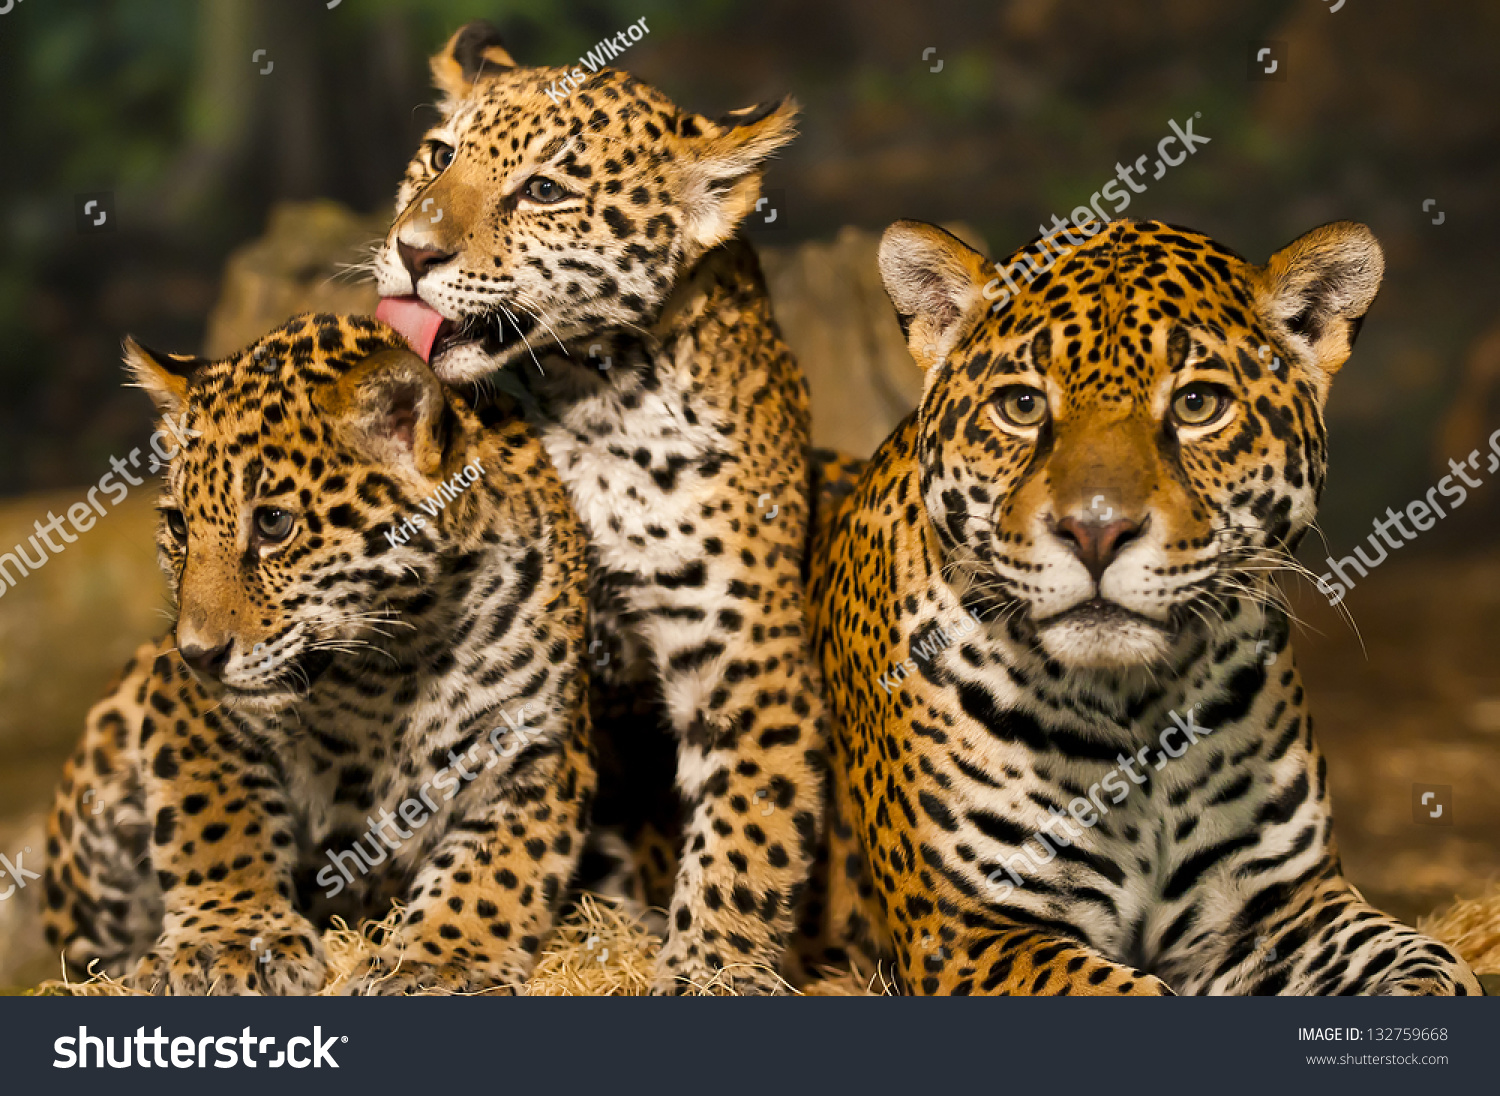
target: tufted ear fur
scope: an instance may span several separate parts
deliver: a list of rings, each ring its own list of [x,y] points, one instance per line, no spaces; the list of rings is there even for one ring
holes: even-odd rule
[[[322,410],[341,424],[352,442],[375,460],[412,466],[419,474],[429,478],[440,476],[449,450],[456,444],[461,427],[449,408],[441,382],[421,358],[408,349],[381,350],[353,367],[318,397]]]
[[[729,239],[759,199],[763,162],[796,135],[795,123],[799,108],[791,98],[734,111],[716,121],[690,112],[679,116],[677,141],[682,165],[683,203],[686,219],[684,232],[690,258]]]
[[[467,94],[484,71],[516,67],[515,63],[505,48],[499,30],[487,21],[473,21],[460,28],[429,61],[436,86],[449,98],[461,98]]]
[[[187,401],[188,386],[194,371],[210,363],[204,359],[188,355],[165,354],[149,349],[128,335],[123,341],[122,349],[125,365],[135,384],[146,391],[162,414],[179,414]]]
[[[932,377],[932,368],[945,358],[987,305],[981,290],[988,277],[986,258],[943,229],[927,223],[903,219],[886,229],[878,251],[878,266],[914,360]]]
[[[1274,254],[1266,265],[1252,275],[1259,313],[1287,335],[1289,347],[1301,352],[1316,378],[1325,383],[1347,361],[1360,326],[1379,289],[1385,268],[1382,249],[1368,226],[1345,220],[1315,228]]]

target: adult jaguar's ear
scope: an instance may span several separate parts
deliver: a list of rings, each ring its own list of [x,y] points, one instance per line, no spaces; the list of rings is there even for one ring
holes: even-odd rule
[[[1348,358],[1360,326],[1380,287],[1384,270],[1383,251],[1369,227],[1344,220],[1313,229],[1274,254],[1266,265],[1252,274],[1259,315],[1277,327],[1291,349],[1298,353],[1318,384],[1325,385]]]
[[[419,356],[407,349],[388,349],[374,354],[354,366],[318,397],[321,408],[333,420],[339,422],[352,442],[376,461],[411,465],[424,477],[440,476],[448,449],[456,441],[460,428],[448,404],[439,379]]]
[[[932,377],[932,367],[941,362],[984,310],[987,303],[982,289],[989,276],[986,258],[946,231],[928,223],[905,220],[896,222],[885,231],[878,251],[878,267],[914,360]]]
[[[166,354],[149,349],[128,335],[123,341],[122,348],[124,363],[135,384],[150,395],[158,410],[164,414],[179,414],[187,401],[188,388],[192,375],[199,369],[209,364],[208,360],[188,355]]]
[[[505,48],[499,30],[487,21],[473,21],[460,28],[429,61],[436,86],[450,99],[466,96],[482,73],[516,67],[515,62]]]
[[[684,235],[690,259],[730,238],[748,213],[757,208],[764,160],[796,136],[795,123],[800,107],[790,98],[735,111],[716,120],[685,112],[678,118],[677,141],[680,151],[683,208],[685,216]]]

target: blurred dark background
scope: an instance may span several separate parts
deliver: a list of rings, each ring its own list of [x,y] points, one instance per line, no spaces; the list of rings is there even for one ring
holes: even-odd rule
[[[650,33],[616,61],[688,108],[713,114],[790,93],[803,104],[802,134],[769,170],[779,223],[751,232],[763,245],[789,339],[805,324],[782,306],[843,295],[895,331],[872,275],[870,234],[901,217],[965,223],[1000,256],[1070,211],[1187,119],[1210,143],[1134,198],[1128,212],[1201,229],[1256,262],[1315,225],[1340,218],[1367,221],[1387,249],[1387,280],[1330,402],[1332,465],[1320,521],[1332,551],[1345,556],[1387,506],[1404,507],[1500,426],[1500,282],[1495,271],[1500,183],[1500,5],[1493,0],[1120,0],[512,0],[95,0],[17,0],[0,23],[0,498],[0,536],[0,548],[27,537],[33,520],[71,502],[150,432],[149,401],[121,386],[120,336],[181,352],[259,333],[246,318],[293,307],[328,281],[324,230],[342,246],[379,237],[403,166],[433,118],[426,58],[468,19],[491,19],[521,64],[570,64],[599,40],[644,17]],[[1349,594],[1358,636],[1313,595],[1298,602],[1309,628],[1297,642],[1330,765],[1346,862],[1369,897],[1408,917],[1500,874],[1500,475]],[[33,838],[58,765],[110,670],[161,622],[146,488],[80,543],[3,595],[0,623],[0,846]],[[853,340],[824,336],[813,394],[820,439],[869,450],[920,389],[914,366],[897,359],[883,374],[837,371]],[[1451,827],[1418,825],[1410,806],[1411,783],[1452,786]],[[79,196],[110,194],[109,231],[83,231]],[[887,389],[870,403],[871,375]]]
[[[1192,115],[1210,143],[1135,199],[1127,213],[1192,225],[1257,261],[1307,228],[1339,217],[1368,221],[1388,250],[1388,281],[1333,399],[1334,477],[1322,526],[1339,543],[1361,534],[1370,514],[1427,489],[1439,429],[1455,400],[1493,397],[1464,387],[1465,360],[1496,315],[1494,198],[1500,191],[1500,4],[1457,0],[1435,7],[1397,0],[1278,0],[1143,0],[1105,5],[1078,0],[935,0],[921,4],[851,0],[512,0],[344,0],[330,11],[321,0],[20,0],[0,24],[0,411],[0,495],[95,481],[110,455],[138,442],[149,409],[120,386],[116,346],[125,331],[169,349],[198,350],[228,251],[262,232],[276,202],[320,197],[383,214],[418,135],[433,118],[425,58],[468,18],[496,21],[522,63],[569,64],[599,39],[644,16],[651,32],[619,62],[690,108],[713,113],[791,92],[804,104],[803,134],[775,164],[768,184],[785,192],[778,243],[829,236],[843,223],[879,230],[897,217],[967,221],[1000,253],[1024,241],[1054,212],[1065,215],[1115,173]],[[87,235],[76,230],[75,195],[113,192],[115,231]],[[1252,42],[1276,42],[1277,80],[1251,81]]]

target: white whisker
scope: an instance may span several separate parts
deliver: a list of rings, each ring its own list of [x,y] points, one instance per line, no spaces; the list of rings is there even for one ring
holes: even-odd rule
[[[520,336],[539,372],[545,377],[545,371],[541,366],[530,343],[513,313],[502,303],[497,302],[498,306],[506,315],[510,319]],[[503,324],[501,324],[501,333],[503,338]]]

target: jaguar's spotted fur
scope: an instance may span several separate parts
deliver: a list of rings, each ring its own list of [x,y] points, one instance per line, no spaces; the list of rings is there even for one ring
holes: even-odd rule
[[[647,790],[675,777],[684,818],[657,990],[729,984],[742,993],[772,991],[816,843],[823,804],[822,687],[804,623],[809,419],[805,381],[777,331],[755,256],[733,233],[759,197],[761,161],[792,136],[793,104],[771,104],[713,120],[683,110],[624,72],[601,68],[559,102],[550,94],[563,70],[516,66],[487,25],[464,27],[433,60],[444,114],[407,170],[394,223],[374,265],[392,322],[414,317],[410,330],[440,376],[453,382],[505,376],[525,385],[530,411],[586,528],[592,565],[593,667],[598,670],[598,729],[613,755],[634,763],[663,756],[666,766],[605,800],[626,807],[654,802]],[[656,717],[618,719],[644,695]]]
[[[885,234],[881,270],[927,384],[921,404],[881,448],[820,529],[814,560],[815,627],[835,722],[834,802],[827,870],[813,926],[822,944],[890,957],[905,987],[919,993],[1232,994],[1477,994],[1475,974],[1446,947],[1370,907],[1342,876],[1333,839],[1326,776],[1271,573],[1295,569],[1289,553],[1311,522],[1325,473],[1324,401],[1382,278],[1382,252],[1366,227],[1342,222],[1314,230],[1256,267],[1201,234],[1152,222],[1110,222],[1079,238],[1060,234],[996,267],[938,228],[903,221]]]
[[[55,797],[45,876],[47,937],[75,971],[92,964],[154,992],[289,994],[316,991],[325,978],[318,929],[331,916],[384,918],[394,898],[406,904],[400,935],[352,985],[352,992],[507,989],[526,977],[576,863],[595,782],[586,705],[584,548],[580,529],[535,431],[502,401],[477,412],[444,387],[393,331],[367,318],[301,317],[221,362],[154,354],[130,343],[127,356],[136,378],[192,437],[170,463],[161,500],[160,555],[178,608],[173,635],[142,648],[111,695],[97,706]]]

